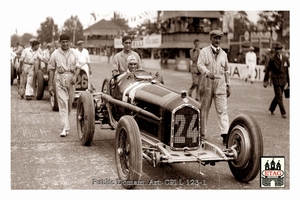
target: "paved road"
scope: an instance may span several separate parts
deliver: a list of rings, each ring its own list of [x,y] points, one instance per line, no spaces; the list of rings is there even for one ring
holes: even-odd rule
[[[44,99],[40,101],[34,100],[28,101],[19,99],[17,93],[17,87],[15,83],[11,88],[11,189],[45,189],[49,190],[82,189],[96,190],[124,189],[114,181],[118,179],[114,156],[114,132],[109,129],[100,129],[99,125],[96,125],[95,136],[90,147],[81,146],[76,135],[76,125],[75,121],[76,107],[75,102],[71,115],[71,131],[69,136],[65,138],[58,137],[61,130],[59,113],[51,110],[49,102],[49,95],[46,90]],[[270,115],[268,107],[273,97],[273,91],[271,87],[263,88],[261,83],[250,84],[240,80],[232,79],[232,94],[228,100],[228,109],[230,121],[239,113],[246,113],[254,116],[259,123],[263,134],[264,150],[264,155],[273,156],[285,156],[286,187],[282,189],[289,189],[290,185],[289,181],[290,147],[289,139],[290,135],[289,125],[290,117],[282,119],[277,109],[274,116]],[[249,189],[260,189],[260,177],[247,184],[237,182],[233,177],[227,163],[218,163],[214,166],[200,167],[204,175],[199,175],[199,165],[194,163],[186,164],[176,164],[169,166],[153,167],[144,160],[142,179],[146,184],[138,186],[134,189],[140,190],[159,189]],[[166,85],[179,90],[188,89],[191,82],[191,77],[189,73],[159,69],[160,73],[163,75]],[[98,91],[100,91],[102,82],[106,76],[110,76],[111,66],[105,62],[92,63],[92,82]],[[209,135],[208,140],[222,147],[221,140],[218,135],[218,128],[214,106],[212,106],[208,122]],[[184,181],[184,183],[191,182],[199,184],[170,185],[171,179]],[[289,115],[289,99],[284,99],[284,103]],[[148,184],[153,182],[161,184]]]

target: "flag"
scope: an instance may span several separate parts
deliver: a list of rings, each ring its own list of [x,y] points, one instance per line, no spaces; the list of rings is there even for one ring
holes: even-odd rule
[[[96,16],[95,12],[92,12],[91,14],[94,19],[95,22],[96,20]]]

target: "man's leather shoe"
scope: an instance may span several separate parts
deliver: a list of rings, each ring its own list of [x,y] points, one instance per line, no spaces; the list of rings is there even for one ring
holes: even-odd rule
[[[32,96],[25,96],[26,100],[31,100],[32,98]]]
[[[287,117],[285,113],[284,115],[283,113],[282,118],[286,118]]]
[[[271,115],[274,115],[274,111],[271,111],[269,108],[269,110],[271,113]]]

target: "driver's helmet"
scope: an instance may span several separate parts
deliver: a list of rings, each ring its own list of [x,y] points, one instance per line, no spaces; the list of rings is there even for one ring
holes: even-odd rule
[[[137,59],[134,55],[130,55],[129,57],[128,55],[127,62],[128,71],[131,72],[132,72],[138,69],[138,63]]]

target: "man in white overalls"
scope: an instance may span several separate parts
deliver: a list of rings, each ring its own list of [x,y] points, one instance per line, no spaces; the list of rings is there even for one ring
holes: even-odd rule
[[[247,79],[250,78],[250,81],[252,84],[255,78],[255,72],[257,60],[257,57],[254,51],[254,47],[252,46],[249,47],[249,52],[246,53],[245,60],[248,70],[248,73],[246,78],[245,79],[245,80],[247,83]]]

